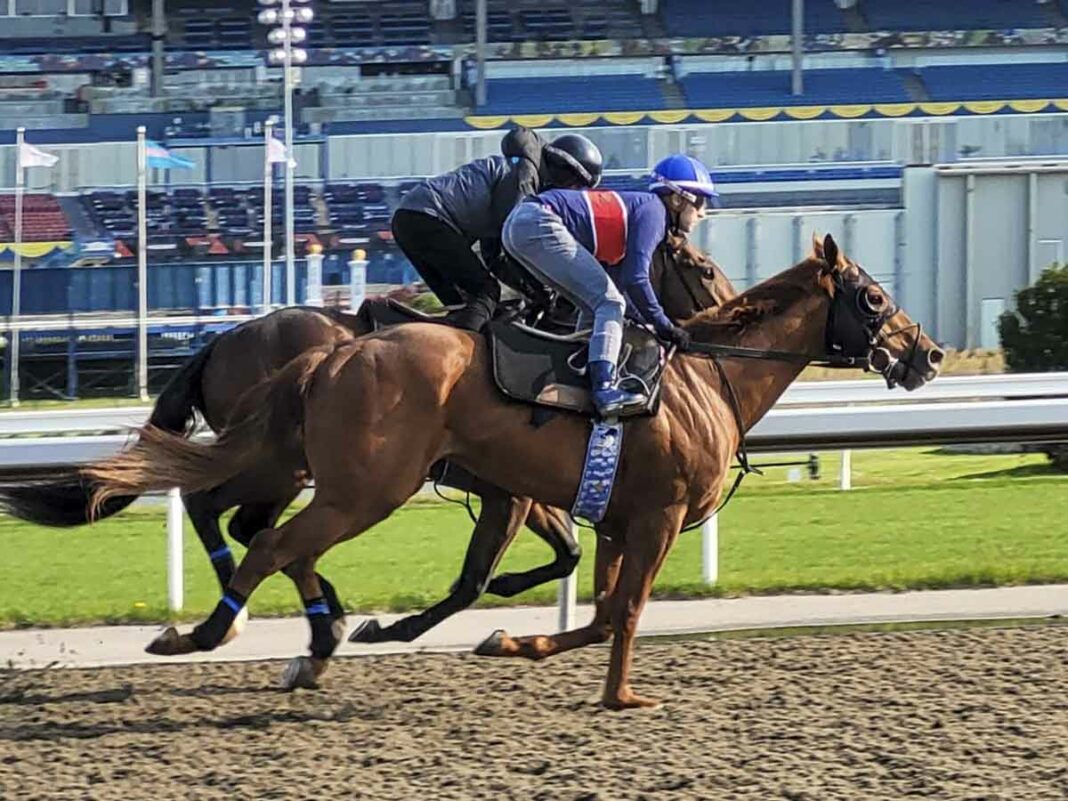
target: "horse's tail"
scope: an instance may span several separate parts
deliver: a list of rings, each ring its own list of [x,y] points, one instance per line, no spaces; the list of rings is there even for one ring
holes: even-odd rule
[[[76,468],[51,473],[47,477],[9,484],[0,484],[0,510],[15,517],[41,525],[64,527],[83,525],[94,519],[110,517],[129,506],[138,494],[113,495],[90,513],[91,499],[96,486]],[[203,408],[201,381],[204,369],[213,348],[214,340],[187,361],[170,379],[156,401],[148,423],[155,429],[181,435],[190,430],[195,410]]]
[[[130,448],[114,457],[82,468],[81,474],[91,487],[90,513],[95,519],[96,509],[105,509],[114,498],[177,487],[186,492],[202,491],[218,486],[262,459],[265,450],[293,442],[299,436],[303,420],[303,400],[308,386],[317,368],[336,348],[331,344],[312,349],[295,358],[273,375],[248,390],[239,400],[231,417],[236,422],[211,443],[195,442],[150,423],[141,429],[138,441]]]

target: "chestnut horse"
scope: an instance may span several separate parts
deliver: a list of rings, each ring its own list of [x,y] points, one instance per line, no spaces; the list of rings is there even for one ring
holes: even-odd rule
[[[148,423],[172,433],[189,433],[198,411],[212,430],[220,433],[228,424],[242,394],[311,348],[339,345],[374,330],[367,306],[354,315],[328,309],[296,307],[279,310],[236,327],[213,340],[176,372],[157,399]],[[564,512],[513,498],[455,466],[442,475],[439,483],[478,495],[484,500],[460,578],[447,598],[423,614],[411,616],[386,629],[363,626],[362,641],[412,640],[455,611],[470,605],[483,591],[508,598],[542,583],[569,575],[581,555]],[[183,499],[193,525],[224,591],[236,568],[220,527],[220,518],[229,508],[239,507],[227,526],[232,538],[246,546],[257,531],[271,527],[305,485],[307,475],[302,446],[296,441],[293,448],[203,491],[186,494]],[[654,257],[650,280],[669,317],[679,321],[735,297],[735,291],[718,266],[701,251],[683,240],[670,238]],[[0,509],[22,519],[48,526],[76,526],[88,523],[91,486],[76,469],[33,482],[0,484]],[[488,576],[523,523],[554,549],[553,562],[522,573]],[[345,611],[332,585],[320,574],[319,581],[333,621],[343,621]],[[137,497],[136,493],[112,498],[100,508],[96,518],[109,517],[127,507]]]
[[[109,497],[177,485],[194,490],[217,485],[255,462],[270,458],[273,444],[295,436],[295,419],[303,419],[303,447],[317,483],[314,500],[284,525],[258,533],[219,604],[206,621],[167,643],[172,654],[217,648],[240,607],[267,576],[292,565],[305,600],[320,596],[314,565],[321,553],[386,518],[419,488],[430,465],[444,457],[515,495],[564,509],[573,501],[584,461],[589,422],[576,415],[561,415],[537,430],[530,425],[528,407],[506,400],[492,383],[483,337],[441,326],[409,324],[301,356],[243,400],[239,422],[212,444],[195,443],[147,427],[133,449],[84,471],[97,487],[93,502],[105,503]],[[859,266],[842,256],[830,235],[800,264],[685,324],[701,354],[680,354],[665,369],[659,414],[626,424],[620,469],[605,519],[599,523],[595,571],[596,611],[590,625],[560,634],[514,638],[498,631],[480,646],[478,653],[539,659],[584,645],[613,640],[603,703],[614,710],[656,703],[633,692],[629,678],[637,622],[660,567],[682,528],[714,512],[733,456],[745,432],[763,416],[808,362],[872,364],[890,385],[916,389],[937,375],[943,353]]]

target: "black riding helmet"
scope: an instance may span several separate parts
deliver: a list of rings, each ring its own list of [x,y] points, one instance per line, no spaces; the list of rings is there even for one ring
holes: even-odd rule
[[[563,168],[573,177],[577,177],[585,188],[593,189],[599,184],[603,170],[603,157],[597,146],[587,137],[577,134],[564,134],[554,139],[544,150],[551,168]]]

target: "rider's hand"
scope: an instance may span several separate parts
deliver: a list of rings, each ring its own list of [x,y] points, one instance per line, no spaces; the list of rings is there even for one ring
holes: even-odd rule
[[[661,340],[670,345],[674,345],[679,351],[684,352],[690,347],[692,340],[690,333],[686,330],[676,325],[670,327],[661,331],[658,335]]]

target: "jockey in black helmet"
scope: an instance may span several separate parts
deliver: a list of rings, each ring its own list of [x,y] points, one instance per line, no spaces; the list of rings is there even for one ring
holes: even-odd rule
[[[429,287],[446,306],[464,305],[448,314],[445,320],[456,326],[477,332],[492,316],[500,297],[500,286],[494,274],[503,255],[500,243],[502,224],[516,204],[528,196],[550,188],[594,188],[601,178],[602,157],[594,143],[579,134],[565,134],[547,143],[534,132],[520,127],[508,132],[502,144],[502,155],[479,159],[443,175],[424,181],[405,194],[393,218],[392,228],[395,241]],[[471,250],[475,242],[480,243],[480,255]]]

